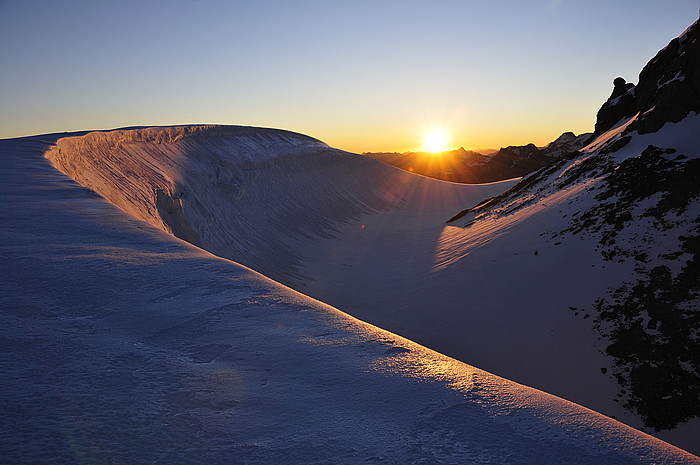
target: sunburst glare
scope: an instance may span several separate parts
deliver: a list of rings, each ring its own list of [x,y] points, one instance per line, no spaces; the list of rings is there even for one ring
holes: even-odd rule
[[[425,134],[423,141],[423,151],[436,153],[445,151],[449,149],[450,139],[449,131],[443,128],[434,128]]]

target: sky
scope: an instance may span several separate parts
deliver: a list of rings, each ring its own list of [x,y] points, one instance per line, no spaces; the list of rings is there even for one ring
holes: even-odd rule
[[[612,91],[612,80],[619,75],[636,84],[639,71],[656,53],[697,19],[700,0],[401,0],[293,0],[210,1],[206,0],[69,1],[0,0],[0,138],[64,131],[113,128],[136,125],[207,124],[233,124],[281,128],[311,135],[335,147],[355,152],[420,150],[426,134],[438,127],[449,133],[452,148],[494,148],[531,143],[543,146],[565,131],[580,133],[592,131],[596,112]]]

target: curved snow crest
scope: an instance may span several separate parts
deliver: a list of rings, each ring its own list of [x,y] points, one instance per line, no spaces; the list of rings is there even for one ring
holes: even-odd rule
[[[262,156],[274,157],[285,155],[285,149],[307,146],[329,147],[324,142],[309,136],[282,129],[242,126],[205,125],[168,126],[127,129],[108,131],[94,131],[82,137],[87,140],[95,140],[107,137],[116,146],[128,143],[135,143],[148,141],[159,144],[168,144],[192,137],[204,137],[212,139],[228,139],[235,138],[237,142],[234,147],[238,158],[258,159]],[[261,150],[264,146],[268,150]]]
[[[169,233],[221,256],[237,260],[275,278],[297,275],[299,260],[284,239],[308,234],[310,230],[329,231],[332,223],[374,208],[381,208],[386,204],[369,190],[351,189],[351,185],[379,179],[363,179],[360,173],[347,167],[347,157],[339,157],[340,152],[311,137],[283,130],[233,126],[197,126],[193,127],[170,127],[91,133],[84,136],[61,139],[46,155],[59,169],[129,213]],[[323,212],[310,210],[304,198],[317,197]],[[353,190],[360,192],[355,197],[346,193]]]
[[[308,243],[316,238],[332,238],[339,227],[358,220],[361,216],[418,202],[427,207],[450,208],[450,199],[473,203],[503,189],[497,185],[474,187],[464,196],[465,186],[425,179],[393,168],[371,159],[332,148],[314,138],[282,130],[232,126],[204,126],[200,127],[170,127],[91,133],[85,136],[61,139],[46,155],[59,169],[129,213],[161,229],[217,255],[237,261],[284,283],[304,278],[300,267],[304,258],[297,251],[300,242]]]
[[[29,141],[0,141],[0,216],[0,244],[12,244],[1,249],[0,297],[2,345],[0,392],[6,419],[0,439],[0,454],[10,463],[72,463],[78,461],[122,463],[327,463],[352,464],[368,462],[390,463],[657,464],[698,464],[698,458],[580,406],[479,370],[358,320],[228,260],[221,259],[134,220],[55,171],[41,158],[42,144]]]

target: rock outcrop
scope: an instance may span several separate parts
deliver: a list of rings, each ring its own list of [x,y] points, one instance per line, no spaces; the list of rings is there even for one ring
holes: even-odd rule
[[[614,88],[610,97],[603,105],[597,115],[594,134],[597,136],[612,128],[624,119],[639,115],[635,121],[627,127],[625,132],[638,131],[639,135],[656,132],[667,122],[678,122],[692,112],[700,113],[700,33],[697,21],[682,34],[674,39],[651,60],[640,72],[638,85],[634,86],[618,76],[614,81]]]
[[[550,157],[557,157],[563,154],[569,153],[580,149],[592,140],[592,133],[585,133],[577,136],[572,132],[565,132],[560,136],[544,148],[543,152]]]
[[[640,113],[640,117],[632,130],[637,129],[640,134],[655,132],[667,122],[678,122],[691,112],[700,112],[700,30],[697,21],[682,34],[674,39],[651,60],[640,72],[637,96],[637,109]]]
[[[617,123],[626,118],[633,116],[636,112],[636,93],[634,84],[628,83],[621,77],[616,77],[613,82],[614,86],[612,94],[602,106],[598,112],[594,131],[594,135],[597,136],[605,132],[614,127]]]

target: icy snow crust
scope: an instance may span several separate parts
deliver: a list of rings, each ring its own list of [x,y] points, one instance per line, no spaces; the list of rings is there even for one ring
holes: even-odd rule
[[[0,453],[6,463],[249,463],[386,463],[679,464],[700,463],[697,457],[580,406],[481,371],[353,318],[329,306],[295,292],[237,264],[202,251],[128,215],[56,171],[41,155],[58,135],[0,141],[0,237],[2,264],[0,302],[3,320],[0,326],[3,416]]]

